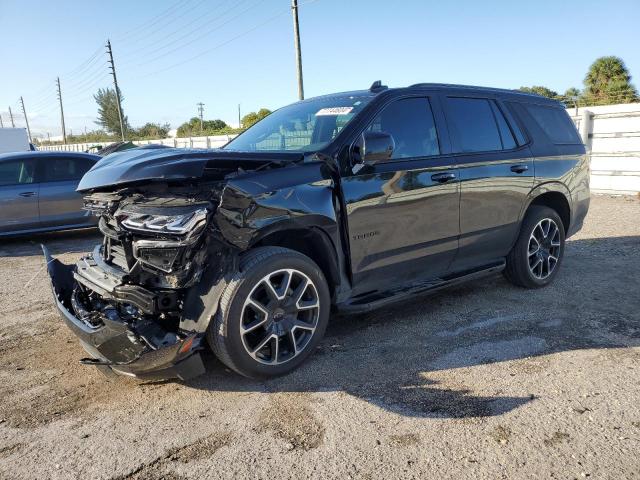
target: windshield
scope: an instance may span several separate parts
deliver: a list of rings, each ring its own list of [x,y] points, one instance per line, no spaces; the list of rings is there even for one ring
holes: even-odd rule
[[[254,125],[233,140],[223,148],[228,150],[243,151],[300,151],[307,152],[319,150],[328,144],[371,99],[371,96],[352,96],[346,96],[324,97],[296,103],[279,109]]]

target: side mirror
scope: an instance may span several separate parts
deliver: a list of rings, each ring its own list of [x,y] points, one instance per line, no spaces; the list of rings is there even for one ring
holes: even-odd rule
[[[368,164],[373,164],[378,162],[390,160],[395,148],[395,143],[393,137],[389,134],[385,132],[376,132],[368,131],[363,133],[359,143],[358,141],[359,151],[358,159],[361,163]]]

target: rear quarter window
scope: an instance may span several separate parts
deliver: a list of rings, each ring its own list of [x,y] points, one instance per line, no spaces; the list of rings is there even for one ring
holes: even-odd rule
[[[42,159],[44,172],[44,181],[47,182],[78,180],[93,166],[93,162],[90,160],[82,158],[53,157],[53,158]]]
[[[524,107],[551,140],[555,144],[583,144],[573,123],[564,109],[531,104],[525,104]]]

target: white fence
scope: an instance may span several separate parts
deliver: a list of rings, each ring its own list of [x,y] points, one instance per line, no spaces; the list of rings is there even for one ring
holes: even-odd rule
[[[217,148],[226,144],[237,135],[220,135],[216,136],[193,137],[185,138],[173,138],[135,141],[131,142],[137,145],[158,144],[179,148]],[[106,146],[115,142],[93,142],[89,143],[69,144],[63,145],[39,146],[38,150],[59,151],[76,151],[80,152],[85,151],[96,145]]]
[[[591,188],[592,192],[619,194],[634,194],[640,192],[640,103],[587,107],[577,109],[569,109],[569,113],[576,124],[586,146],[591,152]]]
[[[591,188],[593,192],[620,194],[634,194],[640,192],[640,103],[589,107],[576,109],[570,108],[569,112],[579,131],[586,146],[591,152]],[[216,148],[224,145],[236,135],[215,136],[184,138],[176,138],[138,141],[132,142],[139,145],[150,144],[160,144],[181,148]],[[43,150],[84,151],[97,143],[46,146],[38,147]],[[97,142],[104,146],[110,143]]]

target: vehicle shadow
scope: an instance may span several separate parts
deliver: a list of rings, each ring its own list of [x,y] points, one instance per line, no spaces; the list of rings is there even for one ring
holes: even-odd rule
[[[588,239],[568,242],[563,266],[554,284],[545,289],[527,290],[514,287],[500,276],[478,281],[359,316],[334,316],[318,349],[300,368],[287,376],[262,382],[246,379],[228,370],[210,354],[205,354],[208,373],[185,384],[195,389],[236,392],[343,392],[402,416],[448,418],[469,418],[501,415],[536,399],[535,387],[525,380],[532,375],[543,374],[548,365],[547,355],[583,349],[608,349],[640,346],[640,291],[637,285],[637,273],[640,269],[640,236]],[[491,376],[497,373],[509,379],[509,396],[491,388]]]

